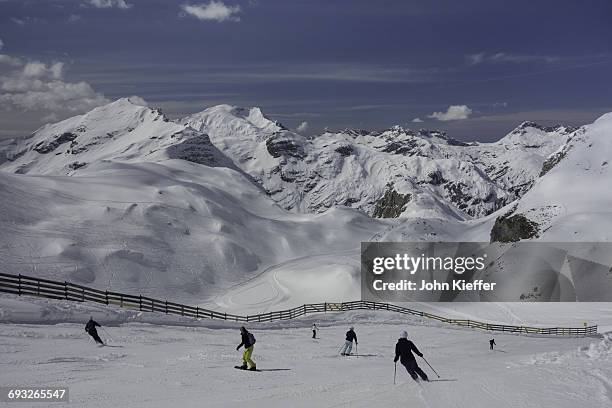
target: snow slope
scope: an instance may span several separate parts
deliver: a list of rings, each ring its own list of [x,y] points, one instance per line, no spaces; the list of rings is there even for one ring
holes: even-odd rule
[[[599,118],[592,124],[585,126],[577,131],[572,138],[553,155],[555,165],[542,177],[534,185],[516,205],[513,210],[512,214],[522,214],[539,225],[540,238],[549,241],[574,241],[593,242],[610,241],[612,228],[612,191],[610,162],[612,162],[612,114],[608,113]]]
[[[146,294],[243,312],[278,309],[310,302],[347,300],[359,298],[359,242],[364,241],[488,241],[495,226],[506,217],[521,215],[537,225],[535,235],[519,238],[555,241],[609,241],[612,196],[609,192],[610,114],[583,128],[543,127],[527,121],[498,142],[465,144],[437,131],[413,131],[397,127],[379,132],[348,130],[306,138],[269,119],[258,109],[219,105],[179,121],[170,121],[159,111],[121,99],[86,114],[43,127],[29,137],[1,145],[5,158],[0,163],[0,251],[2,271],[68,280],[97,287]]]
[[[162,164],[105,162],[95,163],[80,171],[78,177],[14,175],[0,172],[0,227],[4,233],[0,236],[1,270],[6,273],[18,273],[63,280],[104,288],[152,295],[195,303],[231,285],[253,276],[259,270],[286,260],[321,253],[353,249],[360,240],[366,240],[385,223],[349,209],[338,208],[317,216],[291,214],[279,208],[241,173],[222,167],[213,168],[180,160],[167,160]],[[357,274],[355,270],[345,270],[346,275]],[[340,272],[337,279],[347,279]]]
[[[381,313],[352,313],[340,315],[319,315],[288,327],[272,324],[250,327],[257,339],[253,358],[263,371],[257,373],[238,371],[232,367],[240,362],[240,354],[234,348],[240,341],[237,327],[220,328],[167,326],[132,323],[106,328],[99,333],[112,347],[96,347],[83,330],[83,324],[66,323],[53,326],[0,324],[0,363],[6,369],[0,370],[0,384],[69,386],[71,403],[56,406],[117,407],[232,407],[244,404],[254,407],[373,407],[395,407],[400,406],[446,408],[453,407],[575,407],[604,408],[612,404],[612,338],[549,338],[496,334],[497,351],[488,351],[489,333],[456,328],[423,325],[417,320],[398,320]],[[400,331],[405,329],[444,381],[423,384],[415,383],[398,363],[397,384],[393,384],[393,362],[394,346]],[[341,357],[337,355],[348,321],[355,325],[359,341],[359,357]],[[309,327],[315,320],[320,328],[318,340],[311,340]],[[438,378],[420,358],[419,363],[432,380]]]

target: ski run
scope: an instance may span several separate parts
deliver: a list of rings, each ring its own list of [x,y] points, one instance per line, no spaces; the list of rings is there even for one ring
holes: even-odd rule
[[[252,356],[259,372],[235,370],[242,362],[243,349],[235,351],[241,339],[238,323],[204,320],[199,321],[88,305],[7,296],[0,299],[2,323],[0,327],[0,383],[10,385],[69,386],[70,404],[54,403],[53,406],[122,407],[233,407],[245,404],[252,407],[475,407],[609,407],[612,402],[612,334],[586,338],[564,338],[492,333],[434,323],[420,318],[400,316],[384,312],[353,312],[313,315],[302,319],[247,326],[256,339]],[[577,315],[591,315],[606,330],[612,329],[612,320],[605,304],[571,305],[524,305],[523,304],[455,305],[444,311],[455,316],[496,319],[521,319],[525,324],[553,320],[560,324],[576,323]],[[416,354],[416,362],[432,382],[414,382],[400,361],[394,367],[395,345],[404,330],[439,376]],[[103,326],[96,329],[108,346],[97,346],[83,328],[90,315]],[[349,326],[354,326],[358,339],[350,356],[340,356]],[[317,324],[317,338],[313,340],[312,325]],[[495,339],[495,348],[490,350],[490,339]]]

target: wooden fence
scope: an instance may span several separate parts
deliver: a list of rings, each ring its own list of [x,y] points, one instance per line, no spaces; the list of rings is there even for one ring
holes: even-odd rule
[[[38,296],[52,299],[82,302],[91,302],[148,312],[158,312],[195,318],[205,318],[226,320],[240,322],[267,322],[292,319],[312,313],[338,312],[356,310],[381,310],[424,317],[446,323],[455,325],[492,331],[546,335],[577,336],[585,336],[597,334],[597,326],[574,328],[563,327],[543,328],[495,324],[463,319],[452,319],[392,304],[367,301],[357,301],[334,303],[305,304],[292,309],[245,316],[225,313],[152,298],[140,295],[136,296],[112,291],[105,291],[67,282],[63,282],[21,275],[16,275],[0,273],[0,292],[10,293],[20,295]]]

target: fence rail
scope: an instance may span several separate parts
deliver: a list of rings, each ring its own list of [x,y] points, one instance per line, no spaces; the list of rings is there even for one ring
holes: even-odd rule
[[[0,292],[80,302],[93,302],[106,305],[114,305],[125,308],[149,312],[156,312],[198,318],[205,318],[226,320],[240,322],[267,322],[292,319],[311,313],[338,312],[356,310],[381,310],[423,317],[454,325],[491,331],[547,335],[574,336],[585,336],[597,334],[597,325],[577,328],[565,327],[541,328],[523,326],[516,326],[486,323],[465,319],[453,319],[392,304],[367,301],[356,301],[336,303],[328,303],[306,304],[291,309],[246,316],[224,313],[207,309],[161,300],[140,295],[136,296],[112,291],[105,291],[67,282],[63,282],[21,275],[15,275],[0,273]]]

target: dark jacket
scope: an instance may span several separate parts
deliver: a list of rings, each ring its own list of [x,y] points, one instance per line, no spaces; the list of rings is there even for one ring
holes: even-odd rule
[[[101,327],[101,325],[92,319],[90,319],[86,325],[85,327],[85,331],[89,333],[90,332],[94,333],[97,332],[96,327]]]
[[[357,342],[357,338],[356,333],[352,330],[348,330],[346,334],[346,341],[352,342],[354,340],[356,344]]]
[[[241,341],[240,345],[237,346],[237,350],[241,348],[240,347],[244,346],[246,348],[245,349],[250,347],[254,344],[251,344],[249,337],[249,332],[247,331],[245,331],[241,333]]]
[[[423,355],[417,348],[412,341],[408,340],[404,338],[400,338],[396,344],[395,353],[395,357],[394,361],[397,362],[400,358],[402,363],[413,361],[416,359],[412,353],[413,352],[422,358]]]

